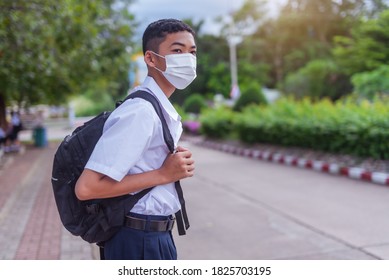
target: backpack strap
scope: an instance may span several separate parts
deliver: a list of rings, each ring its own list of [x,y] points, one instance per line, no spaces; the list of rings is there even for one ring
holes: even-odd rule
[[[122,103],[117,103],[117,107],[124,102],[129,99],[137,98],[141,98],[150,102],[154,108],[161,121],[163,130],[163,135],[165,142],[168,147],[170,152],[174,154],[174,141],[172,137],[164,116],[159,102],[156,97],[152,94],[145,91],[140,90],[132,93],[124,99]],[[186,210],[185,200],[183,194],[182,188],[178,180],[175,184],[176,191],[181,205],[181,209],[175,214],[177,223],[177,227],[179,235],[185,235],[186,231],[189,227],[189,221]],[[142,197],[152,189],[150,188],[142,191],[137,194]]]
[[[140,90],[129,95],[123,102],[124,102],[129,99],[137,98],[141,98],[151,103],[160,119],[162,124],[163,130],[163,135],[165,142],[168,147],[170,152],[174,154],[174,142],[170,132],[165,118],[162,112],[162,110],[159,102],[156,97],[148,92]]]
[[[175,187],[181,206],[181,210],[178,211],[175,215],[177,223],[177,227],[179,235],[185,235],[190,226],[188,217],[186,209],[186,205],[181,186],[180,181],[176,181],[175,183]]]

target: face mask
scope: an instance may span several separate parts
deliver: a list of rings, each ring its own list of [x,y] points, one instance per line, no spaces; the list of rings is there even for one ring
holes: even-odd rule
[[[190,53],[178,54],[171,54],[164,56],[162,56],[154,52],[153,53],[160,57],[164,58],[166,61],[166,69],[167,70],[163,71],[155,67],[159,71],[163,74],[168,81],[177,89],[183,89],[187,87],[196,77],[196,57]]]

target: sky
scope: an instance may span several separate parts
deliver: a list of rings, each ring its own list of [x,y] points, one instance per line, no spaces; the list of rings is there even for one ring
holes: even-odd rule
[[[205,23],[201,32],[215,34],[218,32],[218,26],[214,21],[215,18],[219,16],[227,15],[233,11],[239,9],[245,1],[243,0],[193,0],[189,1],[179,0],[135,0],[128,10],[136,16],[136,20],[140,23],[138,34],[142,34],[148,24],[156,20],[163,18],[192,19],[196,23],[201,19],[205,19]],[[283,0],[269,0],[270,4],[270,11],[274,12],[279,4],[279,2],[283,2]]]

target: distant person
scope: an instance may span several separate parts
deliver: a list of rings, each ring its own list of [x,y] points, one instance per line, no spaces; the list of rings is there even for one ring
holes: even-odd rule
[[[22,129],[22,123],[20,117],[19,112],[15,111],[11,111],[10,115],[11,115],[10,121],[8,126],[6,129],[6,135],[7,133],[5,147],[5,152],[16,152],[20,150],[20,146],[19,133]]]
[[[0,127],[0,150],[3,150],[6,143],[7,136],[6,138],[6,132],[3,126],[1,124]]]
[[[128,100],[112,113],[105,124],[103,133],[76,185],[76,195],[82,200],[113,197],[129,193],[134,193],[150,187],[156,186],[140,200],[127,215],[126,224],[122,229],[104,244],[104,255],[106,259],[177,259],[177,254],[172,235],[173,214],[180,213],[180,209],[184,209],[174,182],[194,175],[194,162],[190,150],[177,145],[183,130],[180,117],[168,99],[177,88],[182,89],[188,86],[196,77],[196,48],[193,29],[181,21],[173,19],[164,19],[152,23],[147,27],[143,35],[143,47],[144,59],[148,69],[148,74],[143,83],[132,91],[143,90],[155,96],[160,103],[176,148],[176,153],[170,154],[164,140],[161,121],[150,103],[140,98]]]

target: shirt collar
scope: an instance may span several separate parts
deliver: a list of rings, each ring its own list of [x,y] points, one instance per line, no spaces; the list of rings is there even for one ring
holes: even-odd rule
[[[145,89],[149,92],[153,94],[159,101],[164,109],[174,121],[179,121],[181,118],[174,107],[161,89],[152,77],[148,76],[147,76],[142,84],[134,90]]]

